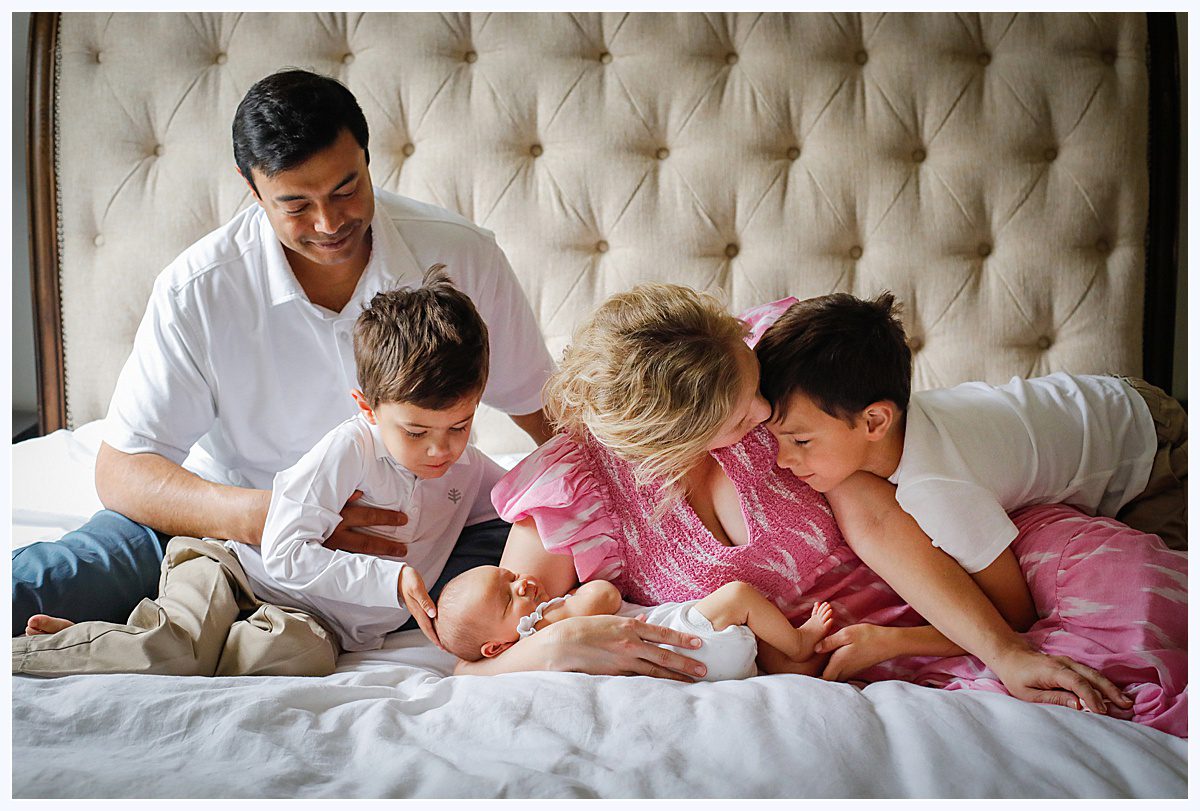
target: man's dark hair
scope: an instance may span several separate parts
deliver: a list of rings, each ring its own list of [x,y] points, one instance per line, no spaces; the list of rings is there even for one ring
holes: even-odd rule
[[[235,113],[232,131],[235,162],[240,172],[257,194],[251,172],[252,167],[268,177],[295,167],[335,142],[343,130],[349,130],[369,160],[367,123],[360,106],[351,92],[342,84],[331,78],[300,69],[289,69],[274,73],[256,82],[245,95]]]
[[[365,398],[373,409],[384,403],[407,403],[431,410],[445,409],[466,397],[482,394],[489,372],[489,344],[487,327],[470,298],[455,287],[444,272],[444,265],[438,264],[428,269],[420,287],[378,293],[358,318],[352,335],[358,381]]]
[[[869,302],[842,292],[796,302],[764,334],[755,348],[761,367],[760,390],[771,405],[774,420],[785,419],[789,400],[796,392],[808,396],[823,412],[852,424],[869,404],[887,399],[906,412],[911,388],[911,355],[893,293],[885,292]]]

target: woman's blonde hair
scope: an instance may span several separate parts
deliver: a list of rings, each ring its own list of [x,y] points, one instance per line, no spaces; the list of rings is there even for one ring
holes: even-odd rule
[[[547,381],[544,398],[547,413],[555,427],[579,438],[589,433],[601,444],[633,465],[639,483],[660,480],[670,495],[677,492],[676,484],[697,463],[735,408],[742,384],[734,352],[749,330],[743,322],[732,316],[715,296],[678,285],[653,283],[610,297],[574,335],[557,372]]]

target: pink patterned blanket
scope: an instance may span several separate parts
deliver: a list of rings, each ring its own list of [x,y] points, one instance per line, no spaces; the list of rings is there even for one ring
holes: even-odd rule
[[[1110,714],[1187,738],[1187,554],[1168,550],[1156,536],[1145,535],[1112,519],[1088,517],[1065,505],[1028,507],[1011,515],[1021,533],[1013,544],[1041,619],[1024,635],[1034,647],[1050,655],[1065,655],[1102,672],[1135,700],[1130,711],[1110,708]],[[949,689],[974,689],[1008,693],[993,673],[972,655],[947,658],[904,657],[879,665],[858,677],[867,682],[893,678]]]

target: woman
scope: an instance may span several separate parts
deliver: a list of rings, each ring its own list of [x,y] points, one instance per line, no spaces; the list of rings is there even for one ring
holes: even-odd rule
[[[918,626],[925,621],[856,557],[841,535],[824,498],[774,464],[776,445],[762,424],[770,410],[758,393],[758,362],[744,341],[748,329],[710,296],[672,285],[647,285],[609,299],[578,333],[547,390],[546,407],[561,433],[522,462],[495,490],[492,497],[503,517],[516,522],[500,565],[536,576],[549,594],[563,594],[577,582],[601,577],[613,581],[630,601],[648,603],[699,598],[734,578],[752,582],[794,619],[820,598],[836,605],[839,624]],[[913,539],[913,562],[903,574],[903,592],[944,635],[975,655],[1017,697],[1104,712],[1109,701],[1123,712],[1131,704],[1107,678],[1074,660],[1035,653],[1004,621],[963,570],[942,553]],[[633,637],[682,645],[681,637],[652,639],[646,628],[578,624],[573,630],[530,637],[494,659],[460,666],[460,673],[489,673],[542,668],[593,670],[578,657],[580,645],[590,637],[658,662],[646,672],[663,675],[656,667],[689,672],[680,656],[649,654]],[[787,669],[769,648],[762,659],[769,669]],[[920,647],[889,652],[931,653],[927,635]],[[610,642],[619,631],[627,635],[620,644]],[[940,647],[952,644],[933,631]]]

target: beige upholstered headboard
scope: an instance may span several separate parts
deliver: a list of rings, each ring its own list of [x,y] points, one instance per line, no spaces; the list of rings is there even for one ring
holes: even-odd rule
[[[156,274],[184,247],[252,202],[231,161],[230,122],[248,85],[281,66],[304,66],[339,78],[357,95],[371,126],[371,171],[377,185],[458,211],[497,234],[532,302],[556,356],[579,320],[607,295],[647,279],[669,280],[723,292],[734,310],[789,294],[803,297],[841,289],[865,296],[888,287],[902,298],[915,353],[915,383],[920,388],[1054,371],[1143,373],[1169,385],[1171,308],[1148,325],[1167,332],[1166,350],[1143,346],[1146,281],[1170,247],[1145,250],[1150,207],[1148,21],[1143,14],[72,14],[36,16],[33,82],[33,166],[44,429],[102,417]],[[512,450],[513,433],[484,428],[485,449]]]

